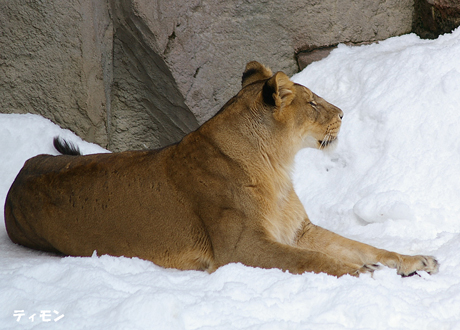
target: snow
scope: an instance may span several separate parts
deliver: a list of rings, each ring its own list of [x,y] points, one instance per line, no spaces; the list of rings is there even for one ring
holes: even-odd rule
[[[311,149],[302,150],[297,156],[293,178],[296,189],[313,222],[350,238],[402,253],[434,255],[441,262],[440,273],[431,276],[423,272],[418,276],[400,278],[394,270],[386,268],[376,271],[373,277],[366,274],[356,278],[348,276],[337,278],[323,274],[292,275],[276,269],[266,270],[235,264],[225,266],[212,273],[163,269],[145,260],[93,255],[87,258],[58,257],[14,245],[8,238],[2,221],[0,227],[0,329],[329,329],[460,329],[460,163],[460,28],[435,40],[422,40],[411,34],[386,40],[378,44],[356,47],[340,46],[325,59],[311,65],[292,78],[343,110],[345,114],[339,143],[335,150],[327,152]],[[0,114],[0,203],[4,201],[9,187],[25,160],[40,153],[54,153],[51,139],[58,134],[78,144],[86,154],[106,151],[84,141],[39,116]]]

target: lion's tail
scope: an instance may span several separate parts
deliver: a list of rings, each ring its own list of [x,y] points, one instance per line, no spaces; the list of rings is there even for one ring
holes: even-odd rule
[[[68,155],[75,156],[82,155],[82,154],[79,148],[74,144],[63,139],[62,139],[58,136],[56,136],[53,140],[53,144],[56,150],[60,153],[64,155]]]

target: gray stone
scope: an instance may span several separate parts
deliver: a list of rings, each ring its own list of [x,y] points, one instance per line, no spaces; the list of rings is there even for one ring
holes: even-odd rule
[[[63,127],[69,128],[83,138],[115,151],[120,150],[158,147],[175,142],[198,126],[196,119],[184,103],[171,74],[162,57],[149,47],[151,32],[146,38],[142,33],[142,19],[133,25],[136,17],[129,10],[125,13],[113,4],[113,13],[108,1],[70,1],[66,0],[48,1],[0,1],[0,98],[0,113],[34,113],[43,115]]]
[[[248,61],[256,60],[270,66],[274,71],[281,70],[290,75],[298,71],[296,54],[319,47],[330,47],[342,42],[358,43],[380,40],[412,31],[413,0],[351,0],[340,2],[333,0],[257,0],[192,0],[188,1],[170,0],[0,0],[0,98],[0,112],[29,112],[42,114],[64,127],[72,129],[83,138],[114,150],[153,148],[174,142],[212,116],[240,87],[242,71]]]
[[[49,118],[63,127],[70,128],[83,138],[105,146],[108,142],[106,131],[106,115],[107,97],[106,88],[110,85],[110,81],[106,81],[101,61],[109,61],[112,46],[111,25],[107,9],[102,2],[66,0],[56,1],[11,1],[1,0],[0,8],[0,113],[37,113]]]
[[[352,42],[375,41],[410,32],[413,12],[413,0],[391,0],[387,1],[363,0],[338,2],[334,0],[257,1],[253,0],[230,0],[226,1],[196,0],[192,1],[164,0],[152,1],[132,0],[133,4],[157,39],[158,52],[163,55],[178,85],[179,89],[185,98],[185,102],[201,123],[211,116],[233,95],[238,91],[241,74],[246,62],[253,60],[257,60],[277,70],[281,70],[290,75],[298,71],[295,54],[303,49],[334,45],[343,42]]]
[[[184,98],[180,92],[172,75],[162,56],[158,54],[157,37],[145,24],[144,20],[137,12],[134,6],[127,2],[113,1],[111,5],[114,24],[113,65],[113,86],[111,92],[110,141],[110,150],[117,150],[155,148],[167,145],[178,141],[186,134],[198,127],[197,121],[184,102]]]

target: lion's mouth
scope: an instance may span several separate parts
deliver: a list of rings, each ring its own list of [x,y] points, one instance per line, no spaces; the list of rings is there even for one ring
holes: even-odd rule
[[[322,140],[318,140],[320,150],[321,149],[325,148],[337,140],[337,137],[327,136]]]

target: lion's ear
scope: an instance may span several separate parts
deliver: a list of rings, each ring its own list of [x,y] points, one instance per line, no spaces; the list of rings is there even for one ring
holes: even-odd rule
[[[271,78],[267,80],[263,87],[262,94],[263,99],[265,103],[271,106],[274,106],[280,109],[290,104],[295,96],[295,91],[294,84],[285,73],[279,71]]]
[[[256,61],[252,61],[248,63],[247,64],[245,70],[242,77],[242,88],[243,88],[252,83],[257,81],[264,80],[270,78],[273,74],[271,70],[267,67],[263,65]]]

